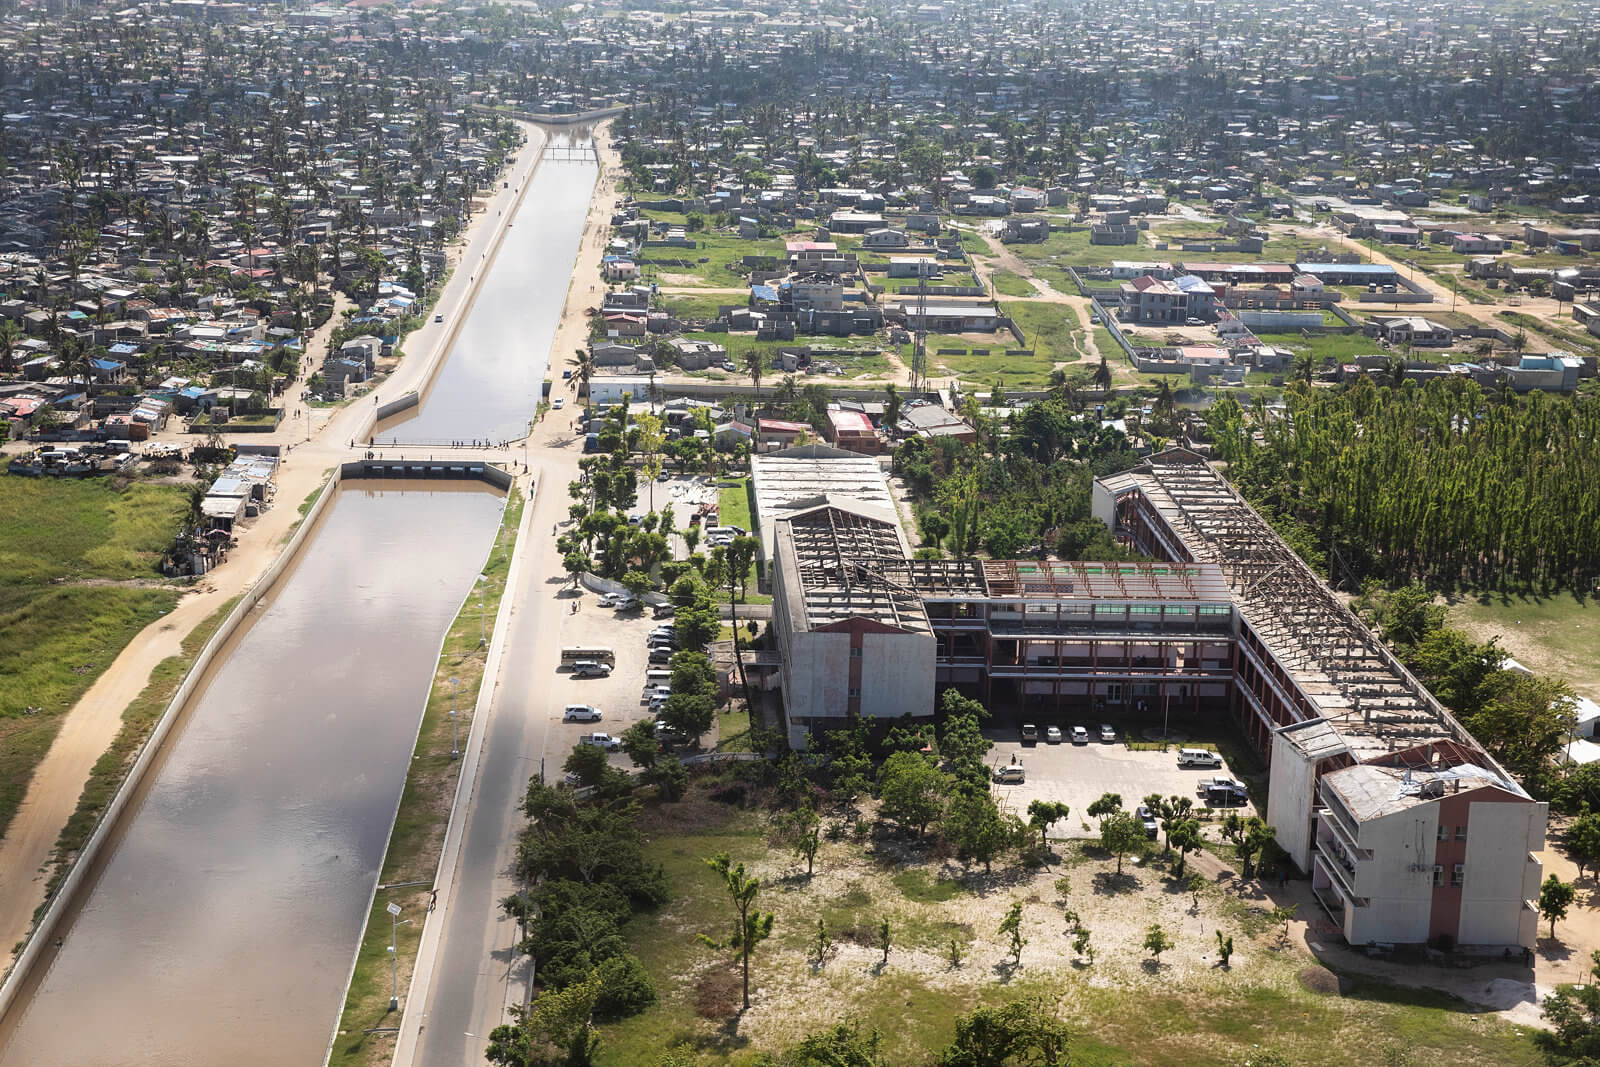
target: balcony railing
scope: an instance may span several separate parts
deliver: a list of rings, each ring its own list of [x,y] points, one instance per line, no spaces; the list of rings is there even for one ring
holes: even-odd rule
[[[1354,868],[1346,866],[1342,860],[1330,857],[1328,853],[1319,849],[1316,853],[1316,861],[1342,891],[1345,898],[1354,906],[1361,907],[1366,906],[1366,900],[1357,894],[1354,888]]]

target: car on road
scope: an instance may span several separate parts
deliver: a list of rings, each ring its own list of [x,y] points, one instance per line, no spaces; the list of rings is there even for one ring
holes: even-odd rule
[[[1136,813],[1148,838],[1153,840],[1158,836],[1159,825],[1153,813],[1147,805],[1141,804],[1136,808]]]
[[[612,671],[612,664],[595,661],[580,661],[574,664],[573,677],[580,678],[607,677]]]
[[[1099,730],[1099,734],[1100,740],[1104,743],[1110,743],[1115,741],[1116,735],[1114,728],[1109,724],[1101,723]]]
[[[1022,744],[1036,744],[1039,737],[1038,727],[1034,724],[1030,723],[1023,723],[1020,730],[1021,740]]]
[[[552,408],[555,410],[559,410],[564,407],[565,399],[566,398],[557,396],[552,403]]]
[[[1185,325],[1191,327],[1203,326],[1205,322],[1201,319],[1196,317],[1190,317],[1186,319]]]
[[[1077,745],[1088,744],[1089,740],[1089,736],[1086,728],[1079,726],[1072,727],[1071,738],[1073,744]]]
[[[444,318],[442,314],[435,314],[434,321],[436,324],[444,322]]]
[[[592,705],[582,704],[575,704],[564,707],[563,722],[596,722],[601,720],[602,714],[600,710]]]
[[[1177,763],[1178,768],[1216,768],[1222,766],[1222,759],[1217,753],[1204,749],[1182,748],[1178,750]]]
[[[1020,764],[1012,764],[996,768],[993,775],[993,779],[996,783],[1005,784],[1017,784],[1025,782],[1025,774],[1024,767]]]
[[[1047,727],[1045,736],[1048,743],[1057,744],[1063,740],[1063,735],[1061,730],[1058,726],[1052,725]]]
[[[620,739],[603,732],[597,732],[580,736],[578,744],[598,747],[606,751],[618,751],[620,747]]]

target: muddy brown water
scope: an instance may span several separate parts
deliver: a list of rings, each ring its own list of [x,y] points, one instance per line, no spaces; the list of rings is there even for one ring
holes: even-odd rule
[[[565,303],[598,168],[591,155],[586,162],[562,158],[566,150],[591,143],[587,127],[550,131],[546,152],[470,312],[419,408],[386,421],[374,435],[376,442],[437,445],[464,440],[509,441],[525,437],[538,402],[554,336]],[[554,385],[568,366],[566,352],[555,355]],[[465,262],[455,269],[472,271],[473,265]]]
[[[308,1065],[322,1062],[391,825],[443,633],[472,589],[503,513],[504,497],[480,486],[357,481],[345,484],[294,566],[270,592],[193,701],[66,922],[63,944],[33,981],[32,995],[13,1012],[0,1067],[95,1065]]]

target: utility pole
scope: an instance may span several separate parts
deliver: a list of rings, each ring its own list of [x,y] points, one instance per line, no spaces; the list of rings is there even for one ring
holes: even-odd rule
[[[923,259],[918,261],[918,276],[917,327],[914,333],[914,340],[911,370],[911,389],[914,396],[920,391],[920,384],[926,379],[926,325],[927,303],[927,261]]]

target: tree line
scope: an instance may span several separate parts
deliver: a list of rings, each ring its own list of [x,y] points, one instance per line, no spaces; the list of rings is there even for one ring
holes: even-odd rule
[[[1311,389],[1296,383],[1286,389],[1283,415],[1269,412],[1259,401],[1251,419],[1231,396],[1225,396],[1206,415],[1218,455],[1229,463],[1228,475],[1313,566],[1332,567],[1336,580],[1378,577],[1392,584],[1418,580],[1435,587],[1548,591],[1583,588],[1600,573],[1600,426],[1600,399],[1588,395],[1561,399],[1537,391],[1524,398],[1491,398],[1470,381],[1455,378],[1380,388],[1364,375],[1346,390]]]

